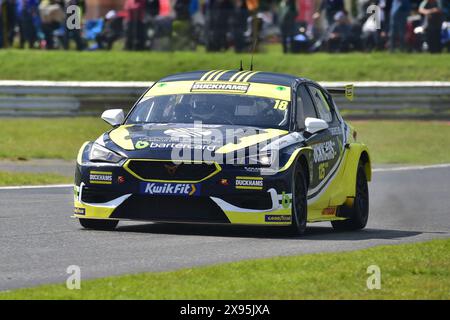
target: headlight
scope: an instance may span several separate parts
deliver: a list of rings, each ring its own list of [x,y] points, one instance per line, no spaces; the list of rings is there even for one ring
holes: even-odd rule
[[[235,160],[235,164],[239,166],[241,165],[250,166],[255,166],[270,167],[274,161],[274,156],[276,155],[269,153],[271,152],[267,152],[263,154],[257,154],[248,156],[243,158],[239,158]]]
[[[99,161],[104,162],[117,163],[123,159],[124,159],[122,156],[98,144],[94,143],[90,151],[89,158],[90,161]]]

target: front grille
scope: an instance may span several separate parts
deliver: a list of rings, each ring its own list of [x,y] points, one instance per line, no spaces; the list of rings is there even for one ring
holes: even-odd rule
[[[197,182],[215,174],[221,170],[213,163],[183,163],[175,164],[171,161],[141,160],[130,160],[125,164],[125,169],[137,177],[142,180],[151,181],[163,180],[166,181],[176,181]]]
[[[142,220],[159,221],[197,222],[205,222],[226,223],[230,222],[225,214],[215,202],[208,197],[150,196],[133,194],[120,205],[112,214],[110,218],[121,218]]]

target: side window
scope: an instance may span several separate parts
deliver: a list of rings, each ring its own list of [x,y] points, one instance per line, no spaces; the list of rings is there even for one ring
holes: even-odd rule
[[[304,120],[308,117],[317,118],[317,114],[309,93],[304,85],[300,85],[297,91],[297,122],[300,128],[304,128]]]
[[[325,97],[321,91],[317,88],[313,86],[308,86],[318,111],[319,117],[324,120],[328,122],[332,122],[332,116],[331,109]]]

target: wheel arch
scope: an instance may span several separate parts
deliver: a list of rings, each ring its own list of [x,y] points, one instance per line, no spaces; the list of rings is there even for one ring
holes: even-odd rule
[[[368,150],[363,150],[361,153],[359,163],[361,163],[363,164],[367,180],[370,181],[372,180],[372,170],[370,157],[368,152],[366,151]]]
[[[308,156],[304,153],[300,153],[297,157],[297,158],[296,162],[300,164],[303,169],[303,173],[305,174],[305,179],[307,184],[307,188],[309,188],[310,182],[310,172],[309,163],[307,157]]]
[[[363,163],[366,176],[367,180],[370,181],[372,177],[371,169],[371,165],[370,154],[368,149],[366,145],[361,143],[350,143],[347,147],[347,154],[345,160],[345,164],[344,170],[341,175],[340,182],[340,188],[343,193],[337,198],[342,200],[341,196],[348,197],[354,197],[355,193],[355,187],[358,167],[359,163]]]

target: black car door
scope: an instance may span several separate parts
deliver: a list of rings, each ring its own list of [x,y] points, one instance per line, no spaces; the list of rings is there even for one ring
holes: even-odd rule
[[[317,85],[312,83],[300,86],[298,92],[302,101],[303,109],[303,119],[310,117],[314,117],[326,121],[329,127],[326,129],[313,134],[306,132],[304,134],[307,145],[313,149],[312,167],[313,169],[311,175],[308,198],[312,199],[322,191],[334,174],[339,164],[341,154],[343,150],[341,123],[335,112],[331,98],[328,93]]]

